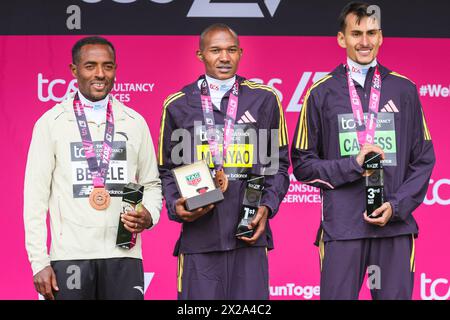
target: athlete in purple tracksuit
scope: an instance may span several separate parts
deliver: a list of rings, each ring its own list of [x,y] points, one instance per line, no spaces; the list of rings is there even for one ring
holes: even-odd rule
[[[269,293],[267,249],[273,249],[273,241],[268,219],[273,218],[289,186],[288,168],[289,164],[287,131],[282,108],[277,96],[271,88],[247,80],[235,74],[242,53],[237,35],[226,25],[217,24],[209,27],[202,33],[197,57],[205,64],[206,75],[166,99],[162,116],[159,146],[159,168],[169,219],[182,223],[182,230],[173,254],[178,256],[178,299],[268,299]],[[224,121],[227,115],[232,87],[238,84],[238,106],[234,124],[234,134],[228,147],[224,170],[229,182],[223,201],[191,212],[187,211],[170,170],[180,165],[206,158],[212,169],[214,165],[210,150],[210,143],[207,139],[202,98],[200,86],[207,81],[213,108],[213,120],[218,131],[223,137]],[[265,175],[265,186],[258,211],[252,223],[255,233],[252,238],[239,238],[235,236],[240,217],[247,176],[251,173]],[[251,138],[251,132],[257,132],[257,139]]]
[[[306,95],[300,115],[291,152],[294,174],[298,180],[321,188],[322,200],[322,218],[318,234],[321,272],[321,299],[357,299],[367,269],[369,273],[369,282],[373,299],[411,299],[414,279],[414,239],[418,233],[418,227],[412,213],[423,201],[435,161],[433,147],[415,84],[406,78],[377,63],[376,56],[382,41],[382,34],[377,20],[367,14],[368,4],[350,3],[343,10],[341,16],[341,30],[338,34],[338,44],[347,50],[347,65],[340,65],[328,75],[314,84]],[[370,152],[382,153],[384,160],[384,204],[374,213],[383,215],[377,218],[369,218],[366,213],[365,188],[362,165],[365,155]],[[374,116],[368,109],[369,103],[379,101],[374,143],[360,143],[355,128],[358,119],[354,115],[358,99],[350,101],[349,81],[347,77],[348,69],[364,112]],[[381,92],[378,96],[372,87],[376,87],[374,73],[379,73],[381,80]]]

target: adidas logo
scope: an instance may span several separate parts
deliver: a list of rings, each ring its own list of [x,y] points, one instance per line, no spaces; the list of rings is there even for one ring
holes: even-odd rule
[[[237,122],[238,123],[255,123],[257,122],[254,118],[250,113],[249,111],[246,111]]]
[[[382,108],[380,112],[399,112],[399,111],[392,100],[389,100],[387,104]]]

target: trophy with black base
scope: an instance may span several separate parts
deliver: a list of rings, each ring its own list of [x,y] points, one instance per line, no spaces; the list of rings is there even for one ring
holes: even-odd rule
[[[264,176],[249,175],[246,185],[240,216],[241,218],[236,231],[236,237],[246,237],[251,238],[254,233],[254,229],[249,229],[248,225],[250,224],[257,212],[260,205],[265,180]]]
[[[381,154],[371,152],[365,156],[363,167],[366,171],[365,172],[366,200],[366,204],[367,216],[371,218],[376,218],[381,215],[374,216],[372,213],[384,203],[383,190],[384,183],[383,170],[383,166],[381,160]]]
[[[222,191],[215,186],[209,167],[204,160],[200,160],[191,164],[181,166],[174,169],[172,171],[180,195],[186,199],[185,205],[187,210],[191,211],[220,201],[224,199]]]
[[[123,190],[122,203],[122,208],[121,215],[133,211],[133,210],[138,211],[143,198],[144,186],[131,182],[124,186]],[[137,234],[129,231],[124,227],[124,224],[119,217],[119,223],[116,242],[116,246],[120,247],[124,249],[129,249],[133,248],[136,243]]]

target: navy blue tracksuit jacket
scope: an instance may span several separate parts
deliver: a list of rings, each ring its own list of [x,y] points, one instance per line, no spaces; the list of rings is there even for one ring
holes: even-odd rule
[[[294,174],[298,180],[321,188],[322,198],[322,218],[319,231],[323,231],[323,241],[387,237],[410,234],[418,234],[418,226],[412,214],[424,199],[435,160],[433,146],[415,84],[408,79],[379,65],[382,81],[381,93],[375,138],[375,143],[381,146],[385,152],[384,171],[384,199],[392,204],[393,216],[387,225],[382,228],[366,223],[363,218],[365,208],[365,182],[361,175],[363,171],[355,159],[359,149],[347,83],[345,65],[339,65],[335,70],[312,86],[305,97],[292,144],[291,155]],[[364,88],[355,83],[365,114],[367,113],[374,68],[369,68]]]
[[[163,192],[169,217],[172,220],[183,223],[182,231],[173,254],[186,253],[201,253],[219,251],[225,251],[247,246],[245,243],[235,237],[236,228],[240,218],[240,213],[245,187],[245,179],[249,173],[265,174],[265,187],[260,204],[270,208],[269,218],[273,218],[277,212],[289,186],[288,168],[289,164],[288,137],[282,106],[275,92],[269,87],[252,82],[237,76],[239,84],[239,101],[234,135],[225,161],[224,170],[229,179],[229,185],[224,195],[224,201],[217,203],[212,211],[193,222],[184,223],[175,214],[175,202],[180,196],[170,170],[180,165],[204,159],[213,167],[206,137],[198,80],[168,97],[165,102],[162,117],[158,152],[159,170],[163,186]],[[212,108],[218,133],[222,134],[223,126],[230,93],[227,92],[221,102],[221,109]],[[260,237],[255,245],[273,248],[272,232],[268,221],[265,233]],[[183,157],[182,163],[174,163],[173,152]],[[274,169],[267,160],[267,155],[272,158],[272,164],[278,161],[279,165]],[[256,133],[257,139],[252,138],[250,132]],[[276,137],[272,139],[270,132],[276,133]],[[264,135],[270,144],[264,144]]]

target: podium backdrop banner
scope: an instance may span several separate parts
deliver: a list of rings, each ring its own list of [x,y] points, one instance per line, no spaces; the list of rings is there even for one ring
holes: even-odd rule
[[[31,270],[24,247],[23,206],[23,187],[25,164],[33,127],[38,118],[76,88],[76,82],[70,74],[71,46],[82,36],[60,35],[2,35],[0,39],[0,124],[3,150],[0,160],[3,212],[0,220],[4,230],[0,269],[0,299],[37,299],[38,295],[34,289]],[[425,201],[414,213],[420,228],[420,234],[416,242],[416,266],[414,299],[447,299],[450,295],[450,257],[448,251],[448,231],[450,227],[450,169],[447,163],[450,156],[448,119],[450,118],[450,68],[447,59],[450,54],[450,39],[402,38],[386,37],[380,51],[379,62],[414,81],[417,87],[434,144],[437,160]],[[156,147],[158,140],[162,105],[165,98],[196,79],[205,70],[194,54],[198,45],[198,36],[174,35],[105,36],[116,46],[118,69],[113,94],[117,98],[143,115],[149,126]],[[285,112],[290,140],[292,139],[304,96],[309,86],[345,60],[345,52],[337,46],[336,37],[288,36],[240,36],[241,44],[244,50],[238,74],[247,78],[273,87],[279,95]],[[291,173],[291,185],[278,214],[271,222],[275,241],[275,250],[269,252],[270,293],[272,299],[317,299],[319,294],[319,251],[313,244],[321,217],[319,189],[298,183]],[[171,252],[182,226],[169,220],[164,208],[159,225],[143,234],[143,251],[146,280],[145,299],[175,299],[177,263]],[[361,298],[370,298],[368,287],[364,283]]]

